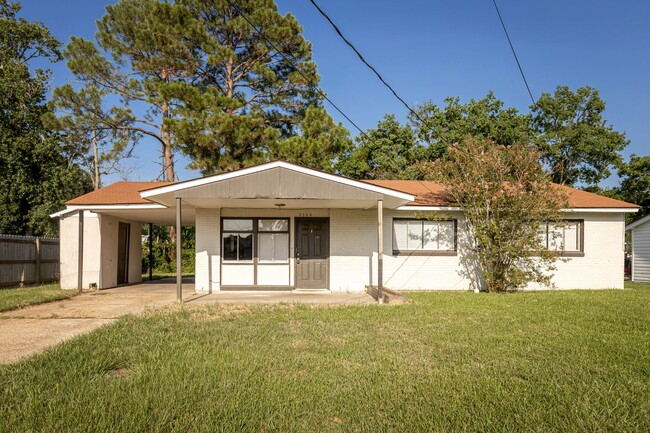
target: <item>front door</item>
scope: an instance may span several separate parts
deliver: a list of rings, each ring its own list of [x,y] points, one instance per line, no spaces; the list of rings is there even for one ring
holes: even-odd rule
[[[130,224],[120,222],[118,229],[118,241],[117,280],[117,284],[124,284],[128,282],[128,268],[129,248],[130,228]]]
[[[296,242],[295,249],[296,271],[296,288],[303,289],[328,289],[329,237],[329,221],[326,219],[309,219],[296,219]]]

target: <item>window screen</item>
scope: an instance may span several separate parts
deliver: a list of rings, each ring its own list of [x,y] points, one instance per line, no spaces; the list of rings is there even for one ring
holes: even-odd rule
[[[455,221],[440,221],[418,220],[393,219],[393,251],[455,251]]]
[[[260,262],[287,262],[289,258],[289,237],[288,233],[259,233],[258,237],[259,253],[259,258]]]
[[[583,232],[582,228],[583,222],[582,220],[567,220],[559,223],[547,224],[541,231],[543,237],[545,232],[546,237],[545,242],[547,248],[553,251],[576,252],[583,252],[583,241],[582,236]]]

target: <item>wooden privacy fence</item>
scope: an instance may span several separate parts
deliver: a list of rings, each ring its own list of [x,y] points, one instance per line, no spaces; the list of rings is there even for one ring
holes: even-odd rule
[[[60,272],[60,252],[59,239],[39,237],[6,235],[0,235],[0,286],[15,285],[52,281],[58,280]]]

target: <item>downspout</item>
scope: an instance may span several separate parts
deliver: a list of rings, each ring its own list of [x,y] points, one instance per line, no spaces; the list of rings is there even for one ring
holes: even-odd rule
[[[377,267],[378,277],[377,281],[378,285],[378,303],[381,304],[383,303],[383,200],[379,199],[377,202],[377,219],[378,241],[378,258]]]
[[[78,292],[81,293],[83,286],[83,271],[84,267],[83,258],[84,231],[84,210],[80,209],[78,215],[78,251],[77,288]]]
[[[176,197],[176,243],[176,289],[176,298],[179,303],[182,303],[182,264],[181,227],[182,229],[181,218],[182,214],[181,207],[181,203],[182,199],[180,197]]]
[[[103,289],[103,269],[104,265],[103,256],[103,237],[102,232],[103,234],[102,223],[102,214],[97,213],[99,233],[99,262],[100,260],[99,266],[98,279],[99,279],[97,288],[98,290]]]

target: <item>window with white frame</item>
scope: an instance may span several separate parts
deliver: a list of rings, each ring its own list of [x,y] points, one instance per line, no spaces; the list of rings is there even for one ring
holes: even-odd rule
[[[566,220],[555,223],[546,224],[541,228],[542,241],[547,249],[553,251],[558,251],[566,253],[584,253],[584,220]]]
[[[456,252],[456,220],[444,220],[434,221],[418,219],[393,219],[393,250],[394,254],[406,252],[420,252],[424,253],[428,252],[432,253],[439,252]]]

